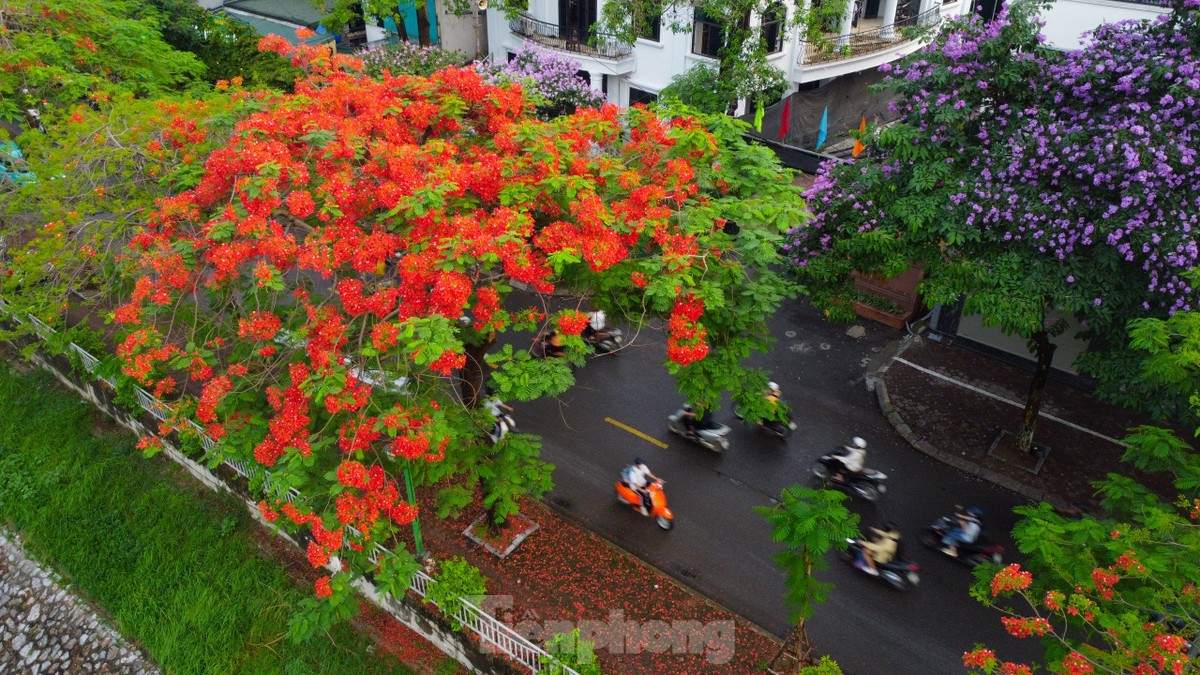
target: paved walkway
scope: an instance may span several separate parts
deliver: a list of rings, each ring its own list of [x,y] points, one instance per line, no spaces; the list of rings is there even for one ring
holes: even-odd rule
[[[0,672],[30,674],[83,673],[118,673],[136,675],[159,673],[158,669],[113,630],[105,625],[87,604],[58,583],[53,575],[27,556],[16,538],[0,528]]]

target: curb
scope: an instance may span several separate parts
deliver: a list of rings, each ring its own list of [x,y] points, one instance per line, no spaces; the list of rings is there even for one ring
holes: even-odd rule
[[[926,441],[917,438],[912,429],[892,405],[886,383],[886,373],[897,358],[912,345],[922,339],[919,335],[911,334],[899,342],[895,351],[877,371],[867,374],[867,379],[873,386],[881,412],[901,437],[916,450],[934,459],[966,473],[1016,493],[1034,502],[1047,502],[1057,509],[1067,508],[1070,502],[1061,496],[1025,484],[1009,476],[1001,474],[963,457],[942,451]]]

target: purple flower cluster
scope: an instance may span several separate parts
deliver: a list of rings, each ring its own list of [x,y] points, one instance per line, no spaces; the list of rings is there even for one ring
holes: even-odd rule
[[[550,116],[573,113],[578,107],[599,108],[605,101],[604,94],[592,88],[587,80],[579,75],[581,64],[563,55],[531,45],[526,45],[516,53],[511,60],[503,64],[476,62],[474,68],[493,84],[512,82],[519,83],[539,108]]]
[[[987,24],[975,19],[950,25],[924,50],[884,68],[896,98],[897,125],[883,131],[875,144],[878,155],[861,161],[826,163],[807,195],[815,218],[790,232],[789,250],[796,265],[805,266],[854,233],[877,229],[914,233],[914,223],[922,223],[939,239],[955,227],[960,240],[979,244],[978,250],[1017,250],[1062,263],[1063,280],[1088,277],[1089,298],[1105,295],[1125,283],[1112,274],[1102,279],[1107,259],[1142,275],[1148,303],[1173,312],[1198,308],[1188,276],[1200,257],[1196,242],[1200,225],[1200,0],[1181,0],[1172,13],[1152,22],[1107,24],[1092,32],[1082,49],[1060,53],[1048,49],[1038,32],[1037,5],[1016,2]],[[1101,296],[1088,304],[1108,305]]]

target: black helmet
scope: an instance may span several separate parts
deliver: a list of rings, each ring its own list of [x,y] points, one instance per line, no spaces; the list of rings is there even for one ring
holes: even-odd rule
[[[633,463],[636,467],[636,465],[640,465],[644,463],[641,457],[635,457],[634,461],[633,459]]]
[[[897,525],[894,521],[887,521],[884,525],[884,531],[898,531],[899,529]]]
[[[690,404],[686,403],[682,406],[683,413],[684,412],[693,412],[695,407]]]

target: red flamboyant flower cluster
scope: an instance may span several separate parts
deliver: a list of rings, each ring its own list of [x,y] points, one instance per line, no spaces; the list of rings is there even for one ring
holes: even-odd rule
[[[688,296],[677,299],[668,323],[669,336],[667,347],[668,358],[672,361],[684,366],[704,358],[709,350],[705,339],[707,334],[706,330],[699,320],[704,310],[703,301],[693,296]]]

